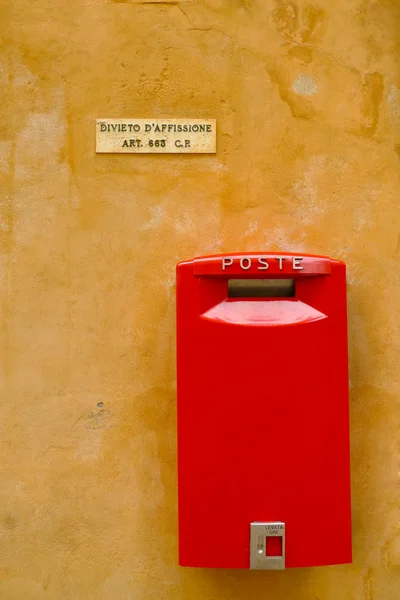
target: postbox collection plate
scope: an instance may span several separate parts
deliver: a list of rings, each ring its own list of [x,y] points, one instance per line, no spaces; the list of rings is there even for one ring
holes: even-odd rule
[[[250,569],[265,570],[281,570],[285,569],[285,524],[282,522],[256,522],[250,524]],[[281,554],[277,555],[269,556],[267,548],[267,537],[281,538]]]

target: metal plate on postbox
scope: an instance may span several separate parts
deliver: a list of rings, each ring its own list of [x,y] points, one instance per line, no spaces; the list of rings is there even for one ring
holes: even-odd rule
[[[285,569],[285,523],[276,521],[278,522],[254,522],[250,524],[250,569],[267,570],[281,570]],[[269,556],[268,542],[268,538],[280,538],[280,543],[278,546],[280,555],[274,552]]]

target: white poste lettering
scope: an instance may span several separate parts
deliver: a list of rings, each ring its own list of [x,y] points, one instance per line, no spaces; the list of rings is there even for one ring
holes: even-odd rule
[[[275,257],[275,260],[277,260],[279,264],[279,269],[282,270],[283,268],[283,262],[285,259],[285,257],[279,256]]]
[[[225,270],[227,266],[231,266],[233,263],[233,258],[231,257],[224,257],[226,256],[222,257],[222,270]]]
[[[269,266],[268,262],[267,261],[267,257],[259,257],[258,260],[258,264],[262,266],[258,266],[258,270],[267,270]]]
[[[270,266],[269,260],[272,260],[265,256],[261,256],[257,258],[257,270],[267,270]],[[239,261],[240,268],[243,270],[249,270],[252,265],[252,261],[251,257],[247,256],[237,257]],[[225,271],[227,267],[233,266],[235,258],[230,256],[223,256],[221,260],[222,260],[222,270]],[[304,266],[301,265],[301,261],[303,260],[303,257],[292,257],[292,270],[304,270]],[[275,256],[273,259],[277,261],[279,271],[283,270],[283,262],[289,257],[279,256]]]
[[[303,270],[304,268],[304,267],[300,265],[300,261],[304,260],[303,259],[302,257],[293,257],[292,260],[292,266],[293,270]]]
[[[240,258],[240,267],[244,270],[248,270],[251,266],[251,259],[248,257],[244,257]],[[247,262],[245,267],[244,261],[248,261]]]

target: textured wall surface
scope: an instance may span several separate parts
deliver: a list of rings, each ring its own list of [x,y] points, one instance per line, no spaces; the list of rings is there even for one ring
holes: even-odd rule
[[[400,596],[400,273],[400,53],[400,2],[394,0],[37,0],[1,0],[0,193],[1,358],[0,451],[0,599],[92,600],[223,600],[397,600]],[[177,564],[174,315],[174,266],[177,261],[197,254],[239,250],[277,250],[328,254],[348,262],[354,546],[354,565],[273,573],[178,569]],[[96,155],[94,149],[96,117],[217,117],[217,155]]]

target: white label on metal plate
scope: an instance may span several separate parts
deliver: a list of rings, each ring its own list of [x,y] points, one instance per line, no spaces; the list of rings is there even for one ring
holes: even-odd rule
[[[118,119],[96,119],[96,153],[216,153],[216,119],[126,119],[120,118]]]

